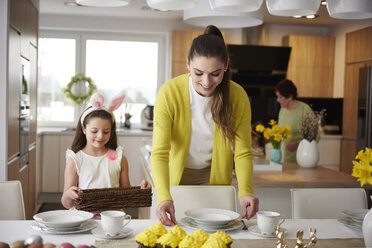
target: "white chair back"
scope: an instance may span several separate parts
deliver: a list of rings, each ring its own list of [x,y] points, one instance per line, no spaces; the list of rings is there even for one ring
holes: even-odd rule
[[[186,210],[198,208],[216,208],[229,210],[237,212],[237,197],[236,190],[234,186],[230,186],[192,185],[180,185],[176,186],[170,186],[170,192],[174,202],[176,217],[178,221],[185,217],[184,213]]]
[[[295,219],[336,219],[343,216],[342,211],[350,209],[367,209],[367,199],[365,190],[361,188],[311,188],[301,189],[297,188],[295,189],[291,189],[291,196],[292,218]]]
[[[25,213],[22,188],[20,181],[16,180],[17,181],[10,181],[0,182],[0,220],[25,220]]]

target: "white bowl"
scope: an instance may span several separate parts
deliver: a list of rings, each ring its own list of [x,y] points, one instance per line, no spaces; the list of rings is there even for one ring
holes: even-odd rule
[[[92,213],[86,211],[72,210],[56,210],[54,211],[49,211],[36,214],[33,217],[36,221],[41,223],[48,227],[58,228],[69,227],[74,227],[79,226],[86,221],[90,219],[94,216]]]

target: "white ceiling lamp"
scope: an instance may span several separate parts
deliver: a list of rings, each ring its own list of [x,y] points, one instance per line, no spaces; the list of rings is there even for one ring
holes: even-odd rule
[[[190,9],[194,7],[195,7],[197,0],[147,0],[147,4],[152,8],[154,9],[167,10],[183,10]]]
[[[208,0],[199,0],[196,5],[194,9],[184,10],[183,21],[191,25],[203,27],[210,25],[214,25],[220,28],[240,28],[256,26],[263,24],[262,18],[263,20],[262,8],[257,11],[245,13],[216,11],[212,10]]]
[[[117,7],[124,6],[128,5],[131,1],[132,0],[76,0],[76,3],[80,5],[86,6],[97,7]]]
[[[282,16],[301,16],[314,15],[318,11],[320,4],[321,0],[266,0],[267,9],[271,15]],[[353,2],[355,0],[348,0]]]
[[[344,19],[365,19],[372,18],[372,1],[370,0],[327,0],[327,8],[329,13],[331,17],[335,18]]]
[[[257,11],[261,8],[263,1],[264,0],[209,0],[210,4],[212,10],[220,11],[224,11],[231,12],[229,11],[238,12],[250,12]]]

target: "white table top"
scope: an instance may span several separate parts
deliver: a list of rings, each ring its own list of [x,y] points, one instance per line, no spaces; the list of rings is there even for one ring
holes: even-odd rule
[[[5,242],[9,244],[18,240],[25,239],[31,235],[36,234],[42,236],[44,244],[47,243],[52,243],[58,246],[60,243],[69,242],[76,246],[84,244],[89,245],[94,245],[96,239],[100,239],[92,235],[91,231],[78,234],[58,235],[42,233],[32,229],[31,226],[32,220],[26,221],[0,221],[0,242]],[[289,231],[288,232],[285,239],[295,239],[297,230],[304,230],[304,238],[305,240],[309,238],[309,228],[317,228],[316,238],[323,239],[337,238],[341,239],[354,238],[363,238],[362,233],[346,227],[335,219],[287,219],[281,226]],[[126,226],[134,230],[133,234],[126,239],[134,239],[135,235],[143,231],[152,225],[157,223],[158,221],[154,219],[142,219],[138,220],[133,220]],[[233,239],[263,239],[260,237],[256,236],[245,230],[237,230],[229,232]],[[255,219],[250,221],[247,221],[248,225],[256,225]],[[194,230],[181,226],[188,234]]]

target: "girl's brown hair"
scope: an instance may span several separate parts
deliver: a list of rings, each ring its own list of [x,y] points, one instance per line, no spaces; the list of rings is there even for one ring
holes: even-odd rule
[[[190,48],[188,55],[188,64],[195,56],[212,57],[217,58],[227,66],[227,69],[224,73],[222,81],[216,88],[214,91],[211,103],[211,110],[214,121],[219,125],[225,137],[233,144],[237,135],[234,125],[231,119],[231,113],[229,104],[230,88],[230,72],[228,51],[221,32],[218,28],[212,25],[208,25],[203,34],[194,39]]]
[[[89,122],[91,118],[95,118],[95,117],[107,120],[109,120],[111,124],[111,132],[109,142],[104,146],[109,149],[116,150],[117,146],[117,142],[116,125],[115,120],[112,114],[107,111],[102,109],[98,109],[93,111],[86,116],[83,122],[84,129]],[[81,122],[81,117],[80,115],[76,129],[75,135],[71,148],[71,150],[75,152],[76,153],[85,147],[87,143],[87,140],[85,135],[83,132]]]

